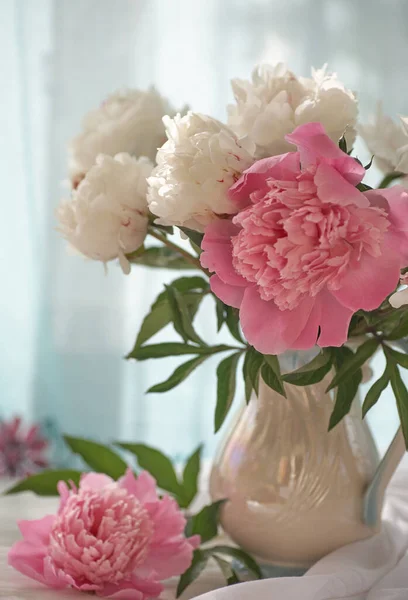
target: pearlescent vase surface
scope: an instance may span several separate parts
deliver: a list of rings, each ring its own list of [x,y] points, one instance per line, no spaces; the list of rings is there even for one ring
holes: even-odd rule
[[[403,452],[400,436],[396,436],[397,442],[393,447],[393,460],[387,459],[380,463],[375,444],[367,425],[361,418],[361,410],[357,397],[348,416],[331,431],[327,431],[330,416],[333,409],[333,396],[325,392],[331,375],[321,382],[303,388],[285,384],[287,399],[281,396],[260,381],[259,396],[253,395],[249,403],[241,412],[232,430],[222,445],[214,464],[210,480],[210,492],[213,500],[224,498],[229,500],[223,508],[221,523],[225,531],[238,544],[265,564],[296,568],[307,568],[326,554],[346,544],[369,537],[379,529],[378,513],[386,484]],[[283,356],[282,367],[289,361],[291,369],[299,366],[299,352]]]

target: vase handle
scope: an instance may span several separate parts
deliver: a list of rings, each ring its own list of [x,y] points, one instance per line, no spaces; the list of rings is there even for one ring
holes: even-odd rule
[[[398,466],[406,450],[405,442],[400,426],[390,445],[375,472],[372,480],[365,492],[363,502],[363,521],[367,526],[374,527],[379,521],[381,517],[381,512],[386,489],[391,478]]]

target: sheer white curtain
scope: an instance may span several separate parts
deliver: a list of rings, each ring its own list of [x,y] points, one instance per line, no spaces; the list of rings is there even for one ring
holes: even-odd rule
[[[65,191],[60,182],[66,177],[66,142],[78,129],[82,114],[100,102],[107,93],[124,86],[145,87],[153,83],[178,107],[188,103],[197,110],[225,118],[225,105],[230,98],[229,79],[234,76],[247,77],[255,62],[284,60],[299,73],[307,74],[311,64],[320,66],[327,61],[349,87],[359,90],[362,114],[368,115],[380,97],[389,113],[408,113],[408,81],[405,76],[408,45],[408,4],[402,0],[329,0],[120,0],[35,0],[1,0],[0,13],[2,89],[0,93],[0,180],[2,185],[0,326],[3,340],[0,349],[0,416],[19,413],[36,420],[52,419],[61,431],[102,439],[138,439],[160,446],[174,456],[184,455],[202,440],[213,449],[212,416],[215,398],[214,361],[209,362],[180,387],[164,395],[143,395],[144,390],[174,369],[175,360],[136,364],[121,359],[131,347],[141,319],[164,283],[176,275],[137,268],[126,279],[114,265],[106,277],[101,266],[68,254],[64,243],[55,231],[54,208]],[[372,419],[381,425],[384,444],[396,423],[391,394],[376,409]],[[209,312],[200,317],[204,327]]]

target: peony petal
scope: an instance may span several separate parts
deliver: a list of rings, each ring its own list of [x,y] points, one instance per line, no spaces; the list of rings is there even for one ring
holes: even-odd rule
[[[111,598],[115,600],[145,600],[158,597],[164,589],[162,584],[154,580],[148,580],[134,576],[133,576],[131,581],[125,582],[118,584],[109,584],[105,585],[103,591],[98,593],[98,597]]]
[[[344,306],[355,311],[360,309],[367,310],[375,310],[384,301],[387,296],[393,292],[399,283],[400,275],[400,258],[392,249],[383,245],[383,252],[381,256],[373,257],[364,251],[359,262],[354,265],[350,264],[348,269],[341,281],[341,286],[339,290],[330,290],[333,296]]]
[[[405,188],[399,185],[395,185],[388,189],[370,190],[364,193],[369,200],[371,205],[382,208],[387,212],[389,220],[392,226],[389,232],[391,237],[390,242],[395,251],[400,254],[403,261],[402,268],[408,261],[408,194]]]
[[[228,220],[217,220],[208,225],[201,245],[203,252],[200,257],[200,261],[202,266],[217,274],[225,284],[247,286],[246,280],[235,271],[232,261],[232,245],[231,238],[238,234],[241,229]]]
[[[321,303],[322,307],[320,324],[321,332],[317,344],[321,347],[333,346],[337,347],[341,346],[347,341],[350,322],[354,311],[343,306],[330,292],[324,291],[321,295]]]
[[[39,546],[47,546],[49,541],[49,536],[56,517],[53,515],[48,515],[38,520],[22,520],[17,523],[20,531],[24,538],[24,540]]]
[[[172,539],[178,536],[184,536],[184,531],[186,523],[186,519],[180,510],[176,501],[168,496],[164,496],[160,501],[156,496],[155,502],[150,503],[146,503],[145,507],[148,511],[149,515],[155,526],[154,536],[151,543],[152,547],[157,546],[164,542],[168,539]]]
[[[308,298],[301,303],[293,310],[280,310],[273,301],[266,302],[260,298],[257,288],[253,287],[246,289],[240,311],[240,317],[242,329],[247,340],[252,345],[260,352],[266,354],[279,354],[290,348],[303,331],[313,307],[313,300]]]
[[[118,480],[119,486],[127,490],[131,494],[137,497],[141,504],[155,502],[159,502],[157,494],[157,487],[156,480],[146,471],[142,471],[136,479],[131,469],[127,469],[125,476]]]
[[[97,473],[87,473],[82,475],[80,481],[80,489],[89,489],[97,491],[102,489],[108,485],[113,484],[113,479],[105,474]]]
[[[318,336],[322,310],[320,294],[315,300],[311,313],[304,328],[291,347],[292,349],[301,350],[309,349],[316,344]]]
[[[223,282],[217,275],[213,275],[210,279],[210,284],[212,292],[221,300],[226,304],[233,307],[238,308],[241,306],[242,300],[244,296],[245,290],[248,289],[241,286],[234,286]]]
[[[317,195],[321,201],[345,206],[352,204],[362,208],[370,206],[364,194],[351,184],[333,167],[326,163],[321,163],[317,168],[314,178],[314,182],[317,188]]]
[[[164,540],[160,545],[152,546],[151,552],[143,564],[143,568],[152,568],[157,575],[158,579],[162,580],[173,576],[180,575],[191,565],[193,553],[193,546],[186,538],[181,538],[174,540]]]
[[[400,307],[408,304],[408,287],[395,293],[390,296],[389,301],[391,305],[395,308],[400,308]]]
[[[267,179],[288,180],[293,181],[295,177],[300,171],[299,153],[294,152],[284,154],[263,159],[257,161],[243,173],[239,180],[230,188],[228,194],[230,199],[236,203],[239,208],[243,208],[250,204],[250,194],[255,191],[259,191],[267,188]]]
[[[332,165],[341,176],[354,186],[361,182],[365,175],[365,168],[353,158],[342,151],[337,144],[328,137],[322,124],[315,122],[299,125],[291,134],[286,135],[285,139],[298,147],[302,169],[307,168],[318,163],[319,159],[323,159],[326,164]]]

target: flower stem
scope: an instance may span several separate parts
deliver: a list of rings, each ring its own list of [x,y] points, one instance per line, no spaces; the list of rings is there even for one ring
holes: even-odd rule
[[[381,182],[379,186],[379,189],[383,189],[388,187],[394,180],[406,176],[405,174],[401,172],[396,171],[386,175]]]
[[[202,266],[198,258],[195,257],[191,254],[176,244],[170,241],[168,238],[152,229],[149,229],[149,234],[153,237],[161,242],[165,245],[178,253],[188,262],[203,272],[208,276],[210,275],[207,269]]]

